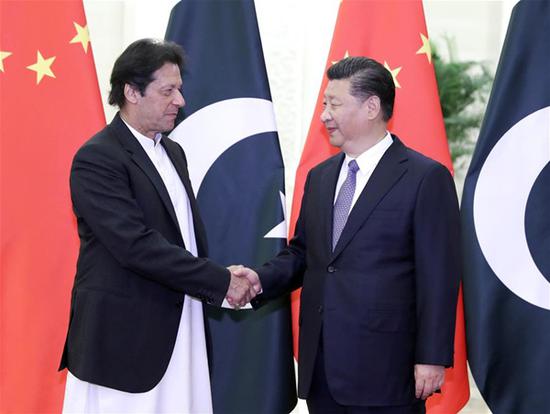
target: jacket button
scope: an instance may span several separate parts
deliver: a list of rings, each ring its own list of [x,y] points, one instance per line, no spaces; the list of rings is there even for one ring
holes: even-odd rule
[[[336,272],[337,269],[336,268],[332,266],[328,266],[327,270],[329,273],[333,273]]]
[[[318,307],[318,311],[321,315],[323,312],[323,307],[324,306],[320,305]]]

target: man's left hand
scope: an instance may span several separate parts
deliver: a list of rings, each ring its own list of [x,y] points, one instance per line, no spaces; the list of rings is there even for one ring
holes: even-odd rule
[[[416,398],[424,400],[434,393],[435,391],[440,390],[444,382],[445,370],[444,366],[436,365],[416,364],[414,368],[415,382],[415,390]]]

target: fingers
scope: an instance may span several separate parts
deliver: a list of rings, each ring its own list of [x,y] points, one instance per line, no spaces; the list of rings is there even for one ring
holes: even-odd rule
[[[245,277],[239,277],[231,274],[230,284],[226,296],[227,300],[230,305],[234,307],[243,307],[248,303],[255,297],[256,293],[255,289]]]
[[[415,395],[417,399],[420,399],[425,400],[430,394],[431,396],[430,388],[431,386],[429,385],[427,380],[423,378],[417,378],[415,382]]]
[[[262,286],[258,274],[252,269],[239,265],[232,265],[228,267],[231,273],[231,279],[229,288],[226,295],[227,302],[232,306],[237,309],[244,306],[248,303],[258,294],[262,292]]]
[[[415,383],[415,396],[418,400],[419,399],[423,396],[424,388],[424,381],[418,380]],[[424,399],[426,398],[421,398]]]
[[[262,289],[261,283],[258,274],[253,270],[249,268],[244,268],[244,271],[246,271],[246,275],[245,276],[251,285],[254,289],[255,294],[257,294],[261,293]],[[242,273],[243,271],[239,272]]]
[[[252,299],[252,295],[253,289],[248,281],[244,278],[240,278],[232,274],[229,287],[226,296],[229,304],[235,307],[240,307],[244,306]]]
[[[426,399],[434,393],[437,387],[435,379],[430,379],[425,381],[424,390],[423,397],[421,398]]]
[[[444,367],[435,365],[417,364],[414,371],[415,379],[415,397],[424,400],[441,388],[444,382]]]
[[[261,282],[257,273],[253,270],[249,268],[245,267],[241,265],[234,265],[227,267],[234,275],[239,277],[243,277],[247,279],[254,289],[255,295],[261,293],[262,289]]]
[[[239,272],[242,269],[244,269],[244,266],[242,265],[231,265],[226,268],[229,269],[231,273]]]

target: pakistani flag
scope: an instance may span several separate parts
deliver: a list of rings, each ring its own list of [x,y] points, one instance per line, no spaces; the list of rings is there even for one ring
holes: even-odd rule
[[[287,233],[285,218],[284,170],[274,118],[274,114],[253,1],[198,0],[179,2],[172,11],[165,38],[181,44],[186,53],[186,68],[183,74],[183,93],[187,103],[182,112],[182,119],[170,136],[184,147],[188,162],[190,175],[207,233],[209,257],[223,265],[238,264],[259,266],[276,254],[284,246]],[[206,307],[214,413],[288,413],[295,407],[296,399],[289,298],[283,297],[258,311],[249,310],[239,311]]]
[[[466,267],[463,284],[466,318],[468,359],[476,383],[492,412],[496,414],[521,414],[550,413],[550,166],[550,6],[550,2],[523,0],[514,7],[483,125],[466,181],[462,203],[462,213]]]

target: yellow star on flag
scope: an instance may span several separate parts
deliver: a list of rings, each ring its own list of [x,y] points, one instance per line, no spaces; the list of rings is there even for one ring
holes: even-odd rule
[[[431,49],[431,45],[428,38],[421,33],[420,32],[421,42],[422,40],[422,45],[418,51],[417,50],[416,54],[426,54],[429,63],[431,63],[432,52]]]
[[[349,57],[349,52],[347,49],[342,59],[344,59],[348,57]],[[335,64],[340,61],[338,60],[334,61],[331,62],[333,66]]]
[[[27,66],[27,69],[37,72],[37,84],[39,84],[43,77],[47,76],[55,78],[55,76],[51,69],[51,65],[52,65],[56,57],[54,56],[47,59],[44,59],[40,52],[41,51],[37,51],[37,61],[33,65]]]
[[[8,57],[13,53],[5,51],[0,51],[0,72],[4,72],[4,69],[3,60]]]
[[[86,53],[87,53],[88,47],[90,41],[88,28],[87,25],[83,27],[78,24],[75,22],[73,22],[74,25],[77,33],[70,42],[70,44],[79,43],[81,43],[85,52]]]
[[[386,61],[384,61],[384,66],[391,74],[396,88],[401,88],[401,87],[397,79],[397,75],[398,75],[402,68],[403,67],[398,67],[392,70]]]

